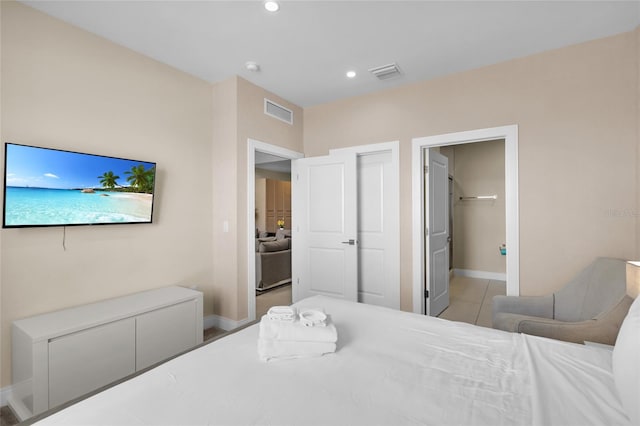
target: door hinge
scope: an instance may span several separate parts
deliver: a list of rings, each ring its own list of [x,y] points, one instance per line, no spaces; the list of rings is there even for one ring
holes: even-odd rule
[[[424,296],[425,298],[429,298],[429,290],[425,290],[424,292]]]
[[[429,229],[427,228],[425,228],[425,236],[428,236],[429,234]]]
[[[429,173],[429,167],[430,166],[426,165],[424,167],[424,173],[427,174]]]

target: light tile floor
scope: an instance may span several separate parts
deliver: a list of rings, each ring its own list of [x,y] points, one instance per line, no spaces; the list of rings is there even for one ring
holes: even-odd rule
[[[502,281],[472,278],[454,275],[450,281],[450,306],[438,316],[442,318],[455,321],[459,321],[491,328],[492,318],[492,299],[494,295],[506,295],[506,283]]]
[[[256,319],[259,319],[266,314],[270,307],[275,306],[289,306],[292,302],[292,295],[291,284],[288,284],[257,294],[256,299]]]
[[[491,328],[492,302],[493,296],[506,294],[506,283],[502,281],[472,278],[459,276],[452,276],[450,283],[450,306],[439,316],[446,319],[465,322]],[[256,318],[261,318],[271,306],[291,304],[291,286],[290,284],[256,295]]]
[[[287,284],[264,292],[257,293],[256,298],[256,319],[260,319],[264,315],[265,315],[270,307],[275,306],[284,305],[288,306],[292,303],[291,288],[291,284]],[[216,338],[226,333],[225,330],[216,327],[212,327],[204,330],[204,341]]]
[[[491,328],[492,304],[492,298],[496,295],[504,295],[506,291],[506,285],[504,281],[471,278],[459,276],[452,276],[450,283],[450,306],[438,316],[442,318],[455,321],[461,321]],[[256,319],[262,318],[271,306],[290,305],[292,301],[290,284],[256,294]],[[225,333],[225,331],[214,327],[204,331],[204,341]]]

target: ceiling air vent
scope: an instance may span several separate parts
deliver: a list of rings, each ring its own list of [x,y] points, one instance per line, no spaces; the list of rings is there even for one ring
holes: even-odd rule
[[[385,80],[400,76],[401,75],[399,67],[396,63],[392,63],[385,65],[369,69],[372,74],[380,80]]]
[[[293,111],[290,110],[268,99],[264,98],[264,113],[272,117],[280,120],[292,125],[293,123]]]

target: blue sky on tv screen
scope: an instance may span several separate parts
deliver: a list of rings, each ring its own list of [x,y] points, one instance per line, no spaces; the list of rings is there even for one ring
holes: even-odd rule
[[[147,169],[153,167],[154,163],[121,159],[108,157],[11,144],[7,144],[6,157],[6,186],[50,188],[57,189],[96,188],[102,187],[99,176],[111,171],[119,178],[116,183],[121,186],[129,186],[125,172],[141,164]]]

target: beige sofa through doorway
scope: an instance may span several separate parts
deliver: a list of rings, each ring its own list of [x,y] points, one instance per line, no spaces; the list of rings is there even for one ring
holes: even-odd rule
[[[291,230],[278,230],[275,237],[258,236],[265,234],[257,232],[256,245],[256,290],[262,291],[291,282]]]

